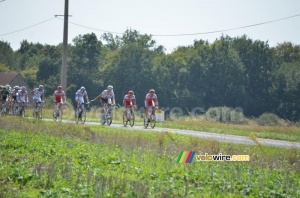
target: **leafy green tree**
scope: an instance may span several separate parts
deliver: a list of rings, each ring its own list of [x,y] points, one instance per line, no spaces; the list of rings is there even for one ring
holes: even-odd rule
[[[117,51],[106,54],[110,57],[110,61],[106,62],[106,64],[101,71],[102,75],[101,76],[104,81],[104,87],[112,83],[115,87],[115,92],[119,94],[117,97],[117,102],[122,103],[123,95],[129,90],[134,90],[137,96],[144,96],[147,90],[151,88],[153,80],[153,76],[151,71],[153,66],[152,62],[154,53],[153,51],[148,48],[150,47],[147,43],[151,42],[151,38],[140,35],[135,32],[131,36],[127,31],[126,37],[122,37],[122,46]],[[138,100],[138,105],[142,105],[142,100]],[[145,38],[149,39],[149,41],[144,41]],[[143,41],[139,40],[142,39]]]
[[[172,54],[166,57],[163,61],[162,67],[165,67],[168,71],[164,74],[164,78],[169,79],[162,82],[163,89],[166,95],[165,98],[166,104],[171,106],[169,108],[175,107],[179,107],[184,111],[188,108],[192,108],[193,105],[190,100],[194,94],[190,91],[189,86],[191,80],[188,62],[189,57],[192,49],[189,47],[178,47]]]
[[[103,38],[101,39],[105,42],[105,46],[110,50],[113,51],[118,49],[121,45],[121,41],[120,37],[116,36],[115,37],[110,33],[104,33],[101,38]]]
[[[298,121],[300,118],[300,101],[299,97],[300,93],[300,45],[294,45],[289,42],[285,42],[280,44],[275,47],[274,52],[277,62],[279,65],[278,69],[276,73],[276,80],[274,83],[275,90],[273,95],[277,102],[278,106],[276,109],[276,113],[282,117],[289,119],[293,121]]]
[[[265,112],[271,112],[274,108],[276,106],[276,102],[272,96],[272,90],[273,82],[275,79],[274,72],[276,69],[276,65],[274,61],[273,52],[269,46],[267,42],[259,41],[260,40],[253,41],[252,39],[248,39],[245,35],[241,37],[235,38],[234,37],[232,45],[237,52],[239,57],[245,67],[244,75],[246,96],[245,100],[244,111],[246,115],[256,116],[260,115]]]
[[[19,68],[20,70],[24,70],[32,68],[38,68],[39,56],[40,51],[43,49],[43,45],[38,43],[36,44],[35,44],[31,42],[30,43],[26,40],[23,40],[19,49],[18,51],[17,49],[17,53],[20,57],[20,61]]]
[[[38,84],[43,84],[45,87],[46,92],[46,96],[52,95],[54,93],[51,91],[47,91],[50,90],[55,90],[56,88],[60,83],[60,75],[62,59],[60,58],[62,57],[61,52],[61,46],[54,46],[46,45],[39,51],[39,55],[38,70],[36,75]]]
[[[74,45],[69,48],[70,53],[70,60],[68,66],[68,95],[74,95],[78,88],[82,86],[85,86],[88,92],[93,94],[89,94],[91,97],[98,93],[92,93],[92,90],[99,90],[100,85],[99,82],[99,67],[101,63],[100,57],[101,57],[102,42],[100,41],[94,33],[89,34],[81,35],[73,39]]]
[[[205,64],[204,75],[204,80],[203,84],[207,86],[204,87],[205,93],[205,103],[211,106],[220,106],[224,105],[233,107],[242,106],[245,95],[243,74],[245,69],[243,64],[240,59],[235,49],[231,48],[231,39],[228,37],[221,37],[220,40],[216,40],[210,47],[210,55],[208,61],[209,64]]]
[[[9,72],[10,70],[7,66],[1,63],[0,64],[0,72]]]
[[[274,54],[277,60],[281,62],[279,63],[288,62],[299,62],[300,60],[300,45],[295,45],[290,42],[286,42],[279,44],[275,47],[274,52]]]
[[[17,70],[18,65],[18,61],[17,58],[18,58],[15,54],[9,43],[7,42],[0,41],[0,64],[3,64],[2,69],[6,70],[5,67],[8,67],[10,71],[11,70]]]

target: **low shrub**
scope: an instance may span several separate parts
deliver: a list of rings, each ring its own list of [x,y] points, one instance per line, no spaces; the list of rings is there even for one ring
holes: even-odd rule
[[[256,123],[262,126],[273,126],[278,125],[282,122],[280,117],[275,114],[271,113],[265,113],[261,115],[256,119]]]
[[[242,109],[238,108],[232,109],[234,108],[224,107],[211,107],[213,108],[209,108],[205,115],[207,120],[214,121],[222,122],[226,123],[243,124],[247,123],[246,119],[242,111]]]

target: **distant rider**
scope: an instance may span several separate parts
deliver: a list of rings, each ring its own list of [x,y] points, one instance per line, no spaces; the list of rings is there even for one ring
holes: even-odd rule
[[[76,113],[78,114],[78,109],[81,104],[84,104],[84,96],[86,99],[88,104],[90,102],[88,98],[88,95],[86,90],[85,87],[82,86],[76,93],[75,95],[75,99],[77,103]]]
[[[149,119],[148,114],[149,107],[155,107],[155,109],[158,109],[158,99],[154,89],[150,89],[148,93],[146,95],[144,100],[145,106],[145,115],[144,120],[145,118],[145,124],[148,125],[149,121],[150,117]]]
[[[113,86],[111,85],[109,85],[106,90],[105,90],[94,99],[90,101],[92,102],[96,100],[101,99],[101,103],[102,107],[101,112],[101,120],[104,120],[104,104],[110,104],[114,106],[115,104],[115,95],[113,91]]]
[[[58,86],[53,95],[54,109],[54,117],[55,119],[57,115],[56,108],[56,107],[57,102],[60,106],[61,105],[66,103],[66,95],[62,88],[62,86]]]
[[[31,93],[33,94],[33,105],[34,109],[36,107],[36,103],[40,103],[40,102],[44,101],[44,96],[45,92],[44,87],[43,85],[39,85],[39,87],[34,89]]]
[[[124,96],[123,101],[123,103],[125,108],[124,112],[128,120],[127,113],[127,108],[132,108],[133,106],[136,110],[137,109],[136,100],[136,98],[133,91],[131,90]]]

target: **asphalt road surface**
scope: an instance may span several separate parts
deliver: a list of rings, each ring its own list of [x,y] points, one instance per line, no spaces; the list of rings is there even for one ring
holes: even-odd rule
[[[255,139],[249,138],[251,137],[232,135],[224,134],[220,134],[208,132],[195,131],[178,129],[164,128],[154,127],[156,128],[152,129],[149,127],[145,130],[144,126],[135,126],[131,127],[127,125],[127,127],[122,126],[124,125],[118,124],[113,124],[110,126],[105,126],[107,127],[111,127],[129,130],[138,130],[148,132],[154,131],[159,132],[169,132],[186,135],[192,136],[204,139],[208,139],[217,141],[222,142],[238,143],[242,144],[257,145],[257,144],[286,148],[295,148],[300,149],[300,143],[298,142],[292,142],[280,140],[266,139],[259,138]],[[98,122],[87,122],[84,124],[89,125],[100,125],[100,123]],[[68,122],[70,121],[65,121]]]

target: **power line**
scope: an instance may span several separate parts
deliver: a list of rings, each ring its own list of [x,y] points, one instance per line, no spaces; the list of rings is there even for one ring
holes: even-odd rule
[[[257,26],[266,24],[275,22],[284,20],[300,16],[300,14],[296,14],[298,15],[295,15],[279,19],[269,21],[265,22],[263,22],[255,24],[244,26],[239,27],[235,28],[226,29],[222,30],[219,30],[207,32],[194,33],[180,34],[163,35],[151,35],[154,36],[189,36],[193,35],[208,34],[223,32],[235,30],[247,28]]]
[[[25,28],[21,29],[11,32],[0,35],[1,36],[3,36],[14,33],[28,29],[39,25],[47,22],[55,18],[55,17],[48,19],[39,23],[29,26]]]
[[[270,23],[272,23],[293,18],[300,16],[300,14],[296,14],[291,16],[274,20],[263,22],[255,24],[249,25],[233,28],[226,29],[213,31],[206,32],[192,33],[174,34],[165,34],[167,35],[159,34],[151,34],[151,36],[159,37],[186,36],[209,34],[222,32],[231,31],[235,30],[248,28],[251,27],[258,26]],[[0,36],[3,36],[11,34],[25,30],[39,25],[47,22],[55,18],[60,20],[64,20],[65,19],[61,19],[56,16],[52,18],[51,18],[36,24],[11,32],[6,33],[1,35]],[[118,34],[122,35],[123,33],[106,30],[103,30],[86,26],[75,23],[69,21],[69,23],[74,25],[82,27],[88,29],[115,34]]]
[[[74,25],[89,29],[98,31],[110,33],[114,34],[118,34],[122,35],[124,33],[115,32],[106,30],[102,30],[86,26],[75,23],[69,21],[69,23]],[[58,17],[55,17],[58,19],[63,21],[65,19],[62,19]]]
[[[212,31],[206,32],[192,33],[174,34],[165,34],[167,35],[159,34],[151,34],[151,36],[159,37],[163,37],[180,36],[187,36],[209,34],[223,32],[235,30],[248,28],[251,27],[258,26],[279,21],[285,20],[296,17],[300,16],[300,14],[295,14],[297,15],[294,15],[287,17],[274,20],[263,22],[255,24],[249,25],[233,28],[221,30]],[[103,30],[86,26],[74,23],[69,21],[69,23],[74,25],[89,29],[98,31],[110,33],[115,34],[120,34],[122,35],[123,33],[116,32],[105,30]],[[64,19],[56,18],[62,20]]]

